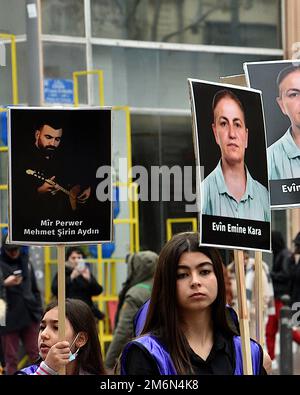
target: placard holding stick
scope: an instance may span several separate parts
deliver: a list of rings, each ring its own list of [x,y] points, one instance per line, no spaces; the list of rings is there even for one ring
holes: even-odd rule
[[[242,345],[242,349],[243,369],[244,375],[253,375],[250,343],[249,318],[246,295],[244,265],[243,252],[236,250],[234,252],[235,270],[236,274],[237,290],[238,304],[239,318],[240,332]]]
[[[256,340],[262,347],[264,344],[264,333],[263,310],[263,298],[262,275],[262,269],[263,271],[262,262],[262,251],[255,251],[255,282],[254,286],[255,298],[255,306],[256,328]]]
[[[57,254],[58,276],[58,337],[59,337],[58,341],[65,341],[65,316],[66,318],[65,309],[65,246],[60,244],[57,248]],[[59,370],[59,375],[66,375],[66,368],[64,367]]]
[[[297,100],[297,96],[290,95],[290,93],[299,89],[300,67],[300,60],[286,60],[244,63],[244,68],[246,76],[247,84],[250,87],[261,90],[264,104],[264,110],[266,125],[268,162],[271,198],[271,208],[278,209],[293,208],[300,207],[299,189],[300,181],[300,169],[299,160],[297,154],[299,147],[297,142],[299,137],[298,120],[298,112],[297,107],[290,104],[296,103],[291,99]]]

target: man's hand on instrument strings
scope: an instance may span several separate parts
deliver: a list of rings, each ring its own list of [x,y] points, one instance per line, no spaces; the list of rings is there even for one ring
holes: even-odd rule
[[[54,182],[54,184],[50,184],[49,182],[44,182],[37,190],[38,192],[42,194],[46,193],[50,193],[53,195],[55,195],[58,191],[59,190],[54,180],[55,180],[55,176],[52,176],[49,180]]]

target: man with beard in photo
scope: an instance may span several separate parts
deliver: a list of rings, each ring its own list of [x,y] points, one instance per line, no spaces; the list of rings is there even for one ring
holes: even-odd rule
[[[90,196],[91,190],[89,186],[76,185],[73,181],[75,176],[71,174],[71,170],[77,162],[77,160],[72,164],[73,158],[64,153],[61,146],[63,139],[63,130],[61,126],[51,122],[40,124],[36,129],[34,135],[35,139],[31,154],[23,159],[25,163],[21,170],[26,179],[22,177],[26,186],[26,193],[23,197],[28,198],[33,211],[37,214],[37,218],[45,219],[58,218],[62,213],[66,214],[75,213],[79,205],[85,203]]]

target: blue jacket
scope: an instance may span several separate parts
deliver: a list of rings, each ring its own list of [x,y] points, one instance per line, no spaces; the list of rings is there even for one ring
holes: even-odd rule
[[[24,368],[20,370],[15,373],[17,375],[30,375],[34,374],[37,370],[39,366],[40,365],[31,365],[29,366]]]
[[[155,360],[160,374],[163,375],[176,375],[177,373],[170,355],[165,346],[156,336],[149,334],[151,335],[145,335],[127,344],[121,356],[121,375],[126,375],[125,361],[128,351],[133,344],[135,344],[149,352]],[[251,349],[251,355],[252,359],[253,375],[259,375],[261,370],[261,360],[262,352],[260,347],[252,338],[250,343]],[[234,375],[243,375],[242,349],[240,336],[233,336],[235,356],[235,368]]]
[[[165,346],[156,336],[151,334],[142,336],[127,344],[122,354],[121,361],[121,374],[126,375],[125,362],[127,353],[132,344],[136,344],[145,349],[154,357],[161,375],[173,375],[177,373],[170,355]],[[261,348],[258,343],[251,339],[250,342],[252,362],[253,372],[254,375],[259,375],[261,370],[262,352]],[[235,368],[234,375],[243,375],[242,349],[241,344],[241,336],[233,336],[235,356]],[[148,310],[150,298],[139,310],[135,317],[134,324],[135,332],[135,336],[139,336],[143,330]],[[233,321],[237,328],[239,330],[238,316],[232,307],[226,306],[229,311]]]

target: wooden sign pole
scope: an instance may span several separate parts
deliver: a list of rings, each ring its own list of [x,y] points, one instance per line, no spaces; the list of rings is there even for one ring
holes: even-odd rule
[[[264,344],[264,332],[263,311],[264,306],[263,299],[263,290],[262,277],[263,273],[262,260],[262,251],[255,251],[255,282],[254,286],[255,298],[255,305],[256,327],[256,340],[262,347]]]
[[[57,246],[58,268],[58,333],[59,341],[65,341],[65,316],[66,318],[65,311],[65,247],[66,246],[62,245]],[[59,370],[59,375],[66,375],[66,368],[64,367]]]
[[[234,255],[236,277],[237,287],[238,307],[239,311],[239,319],[240,331],[242,346],[243,370],[244,375],[253,375],[250,343],[249,322],[248,309],[247,304],[245,284],[245,279],[244,262],[243,251],[235,250]]]

